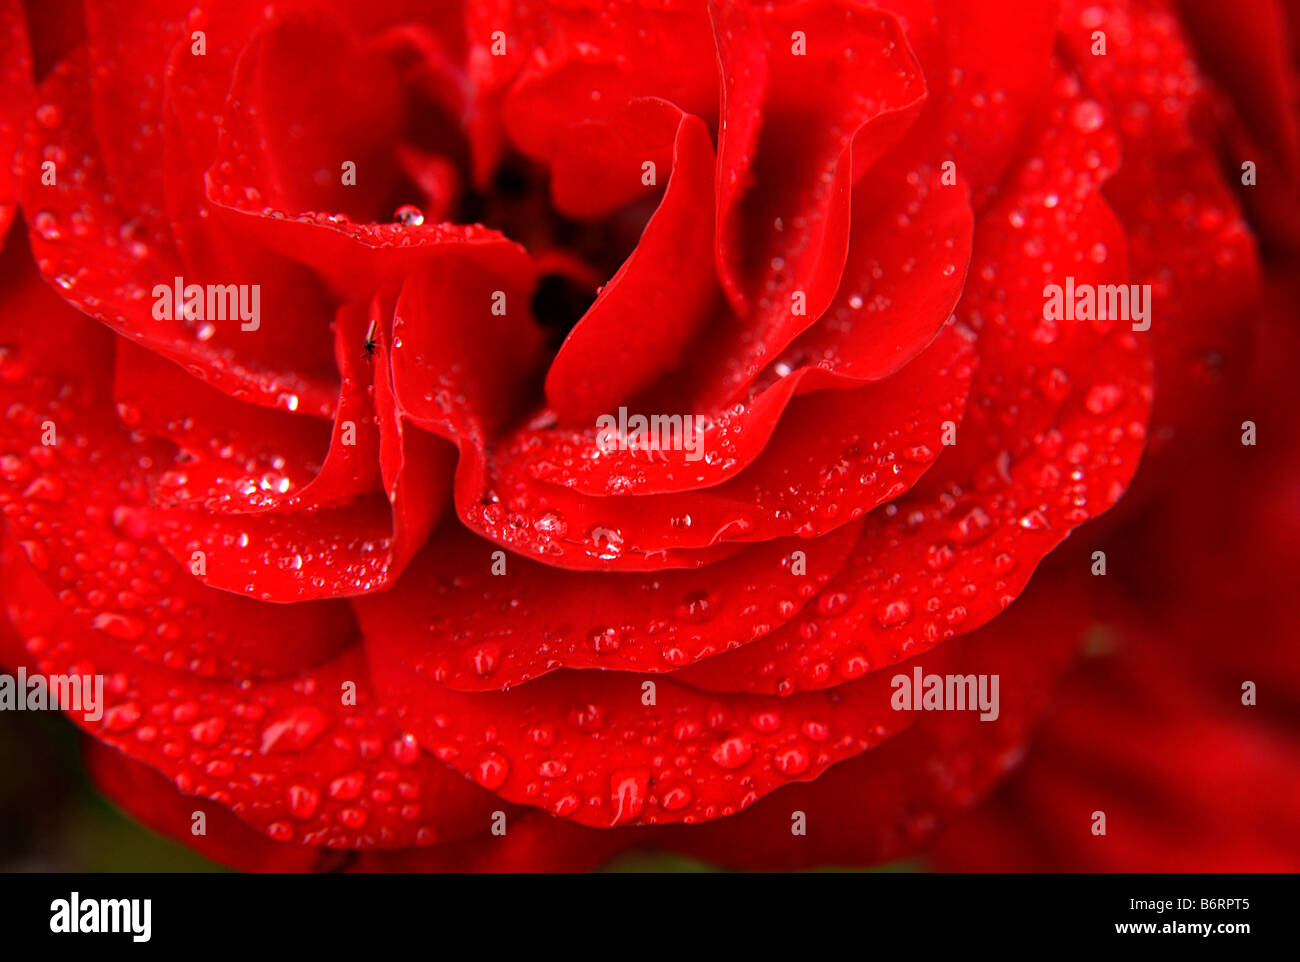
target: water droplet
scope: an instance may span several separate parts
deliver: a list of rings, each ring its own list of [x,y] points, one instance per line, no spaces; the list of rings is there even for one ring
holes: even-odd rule
[[[409,766],[413,765],[419,760],[420,752],[420,746],[414,735],[408,733],[402,735],[392,743],[391,752],[393,759],[400,765]]]
[[[301,751],[310,745],[327,727],[326,717],[320,710],[310,706],[302,706],[292,710],[280,719],[271,723],[261,732],[261,754],[283,753]]]
[[[479,784],[488,789],[495,789],[503,785],[509,775],[510,767],[509,761],[497,753],[491,753],[481,758],[472,775]]]
[[[598,654],[606,654],[619,650],[619,635],[615,629],[602,626],[592,627],[587,636],[588,642]]]
[[[61,235],[61,231],[57,217],[49,211],[42,211],[33,216],[32,225],[42,238],[49,241],[57,240]]]
[[[679,618],[698,623],[706,622],[712,618],[714,613],[714,600],[708,592],[703,590],[694,590],[684,595],[676,611]]]
[[[799,746],[791,746],[777,751],[773,758],[773,765],[776,770],[787,777],[794,777],[808,770],[811,763],[810,755],[805,749]]]
[[[220,739],[226,727],[225,720],[218,716],[214,716],[191,726],[189,730],[190,737],[198,744],[210,747],[216,744]]]
[[[473,650],[469,657],[475,673],[482,678],[488,677],[498,669],[500,661],[500,645],[495,642],[485,642]]]
[[[295,817],[301,819],[308,819],[315,813],[320,801],[319,793],[314,789],[300,785],[293,785],[288,788],[287,795],[290,812]]]
[[[1102,384],[1093,386],[1086,395],[1085,404],[1089,412],[1095,415],[1102,416],[1115,410],[1124,401],[1124,390],[1115,384]]]
[[[615,811],[611,825],[623,824],[638,818],[643,807],[648,781],[648,774],[638,770],[632,771],[615,771],[610,777],[610,796],[611,804]]]
[[[1071,111],[1071,121],[1078,131],[1086,134],[1094,132],[1101,126],[1105,119],[1105,112],[1100,103],[1092,99],[1086,99],[1076,104]]]
[[[721,767],[727,769],[733,769],[738,768],[748,763],[752,757],[753,751],[753,746],[751,742],[740,736],[732,736],[719,743],[714,749],[711,755],[714,762]]]
[[[587,532],[587,539],[592,546],[595,556],[603,560],[610,560],[618,558],[622,553],[623,537],[619,530],[606,525],[594,525]]]
[[[538,533],[557,538],[563,538],[568,529],[568,522],[560,513],[553,511],[548,511],[537,518],[533,523],[533,527]]]
[[[62,118],[61,111],[55,104],[43,103],[36,108],[35,115],[38,123],[47,130],[52,130],[56,128],[60,125]]]
[[[419,208],[412,205],[403,205],[396,210],[394,214],[394,219],[404,227],[417,227],[423,225],[424,221],[424,214]]]
[[[847,592],[839,591],[823,592],[818,598],[817,607],[819,612],[824,615],[833,617],[839,615],[849,608],[853,600],[853,596]]]
[[[364,775],[359,772],[352,772],[339,777],[331,781],[328,790],[330,797],[339,800],[351,800],[356,798],[360,795],[364,785]]]
[[[913,610],[911,604],[905,599],[897,599],[880,608],[877,612],[876,617],[880,625],[887,628],[905,623],[912,618]]]
[[[666,811],[677,811],[689,804],[693,797],[690,788],[684,785],[679,785],[670,789],[662,795],[661,804]]]
[[[144,633],[145,623],[138,618],[129,615],[111,612],[102,612],[95,617],[92,623],[95,628],[119,639],[130,640],[138,638]]]

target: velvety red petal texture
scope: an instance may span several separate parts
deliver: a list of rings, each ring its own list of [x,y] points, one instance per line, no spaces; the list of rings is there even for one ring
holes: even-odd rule
[[[993,801],[935,847],[936,864],[964,867],[1286,867],[1290,816],[1263,797],[1294,782],[1295,658],[1281,651],[1294,532],[1289,375],[1297,350],[1289,275],[1300,205],[1294,16],[1271,1],[1238,13],[1196,0],[883,0],[552,0],[31,3],[0,0],[0,588],[10,629],[0,633],[0,663],[37,672],[103,675],[103,716],[72,712],[94,783],[138,820],[223,864],[250,871],[582,871],[628,849],[676,851],[738,869],[867,865],[907,856],[986,796]],[[893,697],[912,670],[1000,681],[995,720],[963,707],[913,712]],[[1215,836],[1199,855],[1164,836],[1204,826]],[[1111,811],[1114,835],[1097,842],[1084,824],[1094,807]],[[1260,682],[1253,716],[1234,702],[1244,676]]]
[[[6,554],[4,594],[7,614],[24,639],[23,649],[4,652],[4,662],[45,674],[104,674],[107,705],[99,719],[71,717],[99,740],[167,775],[178,791],[227,807],[235,816],[276,840],[339,848],[400,848],[468,835],[491,818],[492,798],[424,753],[373,699],[366,670],[355,647],[290,679],[246,683],[239,686],[149,664],[131,654],[105,630],[84,629],[64,614],[17,552]]]
[[[61,303],[33,274],[21,238],[10,238],[0,262],[19,310],[3,319],[6,376],[0,379],[0,394],[6,406],[3,436],[6,447],[0,478],[6,529],[34,569],[79,623],[110,635],[139,658],[206,677],[282,676],[327,657],[348,644],[354,622],[343,602],[308,603],[291,608],[268,605],[206,587],[191,574],[206,558],[174,560],[159,545],[146,474],[172,458],[168,448],[130,433],[114,414],[111,338],[106,331]],[[41,316],[40,325],[19,325],[19,317]]]
[[[278,842],[253,830],[222,807],[205,804],[179,792],[171,782],[147,766],[90,737],[83,741],[86,768],[97,789],[122,808],[159,834],[184,841],[204,855],[221,864],[244,871],[271,872],[304,872],[325,868],[333,858],[326,849]]]
[[[869,749],[907,725],[909,720],[889,707],[888,679],[881,675],[867,676],[832,693],[810,692],[787,699],[755,695],[714,696],[668,678],[647,683],[627,673],[560,671],[506,692],[459,692],[437,682],[415,662],[371,639],[372,669],[383,700],[397,706],[423,744],[440,759],[513,802],[542,806],[553,814],[595,827],[705,820],[731,814],[790,781],[814,778],[831,765]],[[384,625],[371,623],[369,638],[382,638]]]
[[[146,212],[118,208],[93,138],[86,59],[74,55],[46,79],[37,97],[42,101],[27,135],[27,172],[21,199],[30,219],[33,253],[44,277],[74,306],[141,345],[183,365],[219,389],[267,406],[324,415],[332,413],[336,390],[333,373],[320,370],[318,356],[288,362],[288,356],[269,357],[272,346],[264,336],[238,339],[239,326],[187,323],[182,312],[169,320],[155,309],[156,286],[186,275],[167,229]],[[55,164],[55,183],[43,183],[39,164],[46,158]]]
[[[925,674],[997,674],[1001,696],[998,718],[985,721],[972,712],[924,712],[912,726],[879,748],[836,767],[815,782],[798,785],[755,804],[752,808],[703,832],[677,828],[658,833],[656,842],[733,868],[783,869],[874,864],[910,854],[948,816],[969,806],[1019,762],[1027,731],[1050,698],[1059,674],[1079,650],[1088,617],[1078,579],[1059,578],[1031,591],[996,622],[937,651],[894,667],[910,679],[917,668]]]
[[[419,664],[440,683],[461,691],[501,690],[561,667],[662,673],[674,671],[777,629],[809,604],[845,564],[861,526],[853,523],[820,540],[818,551],[801,559],[808,569],[799,574],[801,539],[782,539],[762,543],[704,569],[614,574],[564,571],[521,558],[507,561],[507,574],[524,582],[521,586],[493,574],[492,545],[453,525],[442,531],[390,593],[358,601],[356,609],[377,657],[394,657]]]
[[[482,835],[439,844],[395,850],[369,850],[359,853],[279,841],[255,831],[222,808],[177,791],[175,785],[148,767],[88,737],[84,742],[86,767],[98,791],[159,834],[181,841],[222,865],[245,871],[288,873],[314,871],[403,872],[492,872],[583,871],[597,867],[612,855],[646,838],[643,831],[592,831],[533,811],[509,814],[503,835]],[[196,812],[205,816],[200,824],[195,820]]]
[[[719,307],[717,281],[712,268],[713,220],[698,216],[714,205],[714,155],[707,128],[697,117],[682,112],[664,100],[633,100],[629,117],[598,126],[592,123],[591,138],[619,139],[601,149],[587,142],[572,161],[582,169],[555,168],[556,190],[571,180],[574,197],[593,204],[592,178],[607,170],[634,172],[640,168],[635,159],[656,141],[671,146],[670,176],[662,199],[631,256],[604,286],[593,305],[575,327],[552,362],[547,375],[547,402],[560,418],[587,421],[629,399],[679,364],[685,351]],[[631,174],[620,179],[640,187]],[[642,323],[629,323],[634,314],[642,317]],[[617,186],[625,195],[629,189],[621,182]],[[557,195],[556,206],[566,206]]]

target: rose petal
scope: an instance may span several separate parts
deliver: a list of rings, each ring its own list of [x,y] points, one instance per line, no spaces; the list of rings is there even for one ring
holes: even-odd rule
[[[141,345],[192,369],[218,389],[264,405],[329,415],[338,391],[332,373],[314,365],[310,351],[306,356],[274,354],[274,342],[240,330],[241,322],[228,320],[218,326],[177,319],[158,319],[156,285],[171,287],[184,272],[168,237],[157,232],[137,212],[118,209],[90,139],[92,130],[84,60],[62,64],[42,85],[36,121],[27,131],[28,172],[21,197],[31,219],[31,244],[42,273],[69,303]],[[56,184],[43,185],[35,159],[52,151],[60,158]],[[309,290],[299,289],[296,312],[310,312]],[[223,284],[234,282],[227,277],[215,279]],[[328,349],[320,357],[328,363]]]
[[[249,826],[277,841],[337,848],[401,848],[466,836],[487,823],[492,797],[421,753],[389,715],[374,702],[357,646],[291,679],[230,684],[147,664],[109,643],[108,635],[74,624],[20,556],[7,547],[3,573],[6,611],[26,643],[21,650],[3,652],[4,662],[46,674],[103,674],[106,707],[98,720],[71,711],[68,717],[95,738],[166,775],[181,793],[225,807]]]
[[[288,607],[261,604],[203,586],[191,573],[207,561],[188,554],[174,562],[157,544],[143,472],[172,459],[167,444],[131,438],[112,415],[113,337],[107,330],[64,305],[34,273],[24,244],[10,243],[0,258],[1,274],[12,293],[0,314],[6,346],[0,371],[0,394],[7,411],[2,436],[6,453],[0,475],[0,497],[8,529],[48,585],[82,624],[101,627],[136,657],[208,675],[278,675],[329,657],[351,636],[351,617],[341,602]]]
[[[709,695],[664,677],[654,682],[653,699],[641,678],[621,672],[555,672],[505,692],[458,693],[436,682],[379,630],[365,637],[373,674],[382,702],[400,715],[429,752],[507,800],[544,809],[560,817],[595,827],[703,821],[730,815],[783,784],[817,778],[828,766],[872,748],[906,727],[910,720],[889,707],[888,678],[875,674],[829,693],[811,692],[784,699],[752,695]]]
[[[701,687],[766,692],[820,688],[916,653],[992,619],[1024,588],[1035,565],[1077,525],[1112,506],[1128,483],[1143,448],[1151,400],[1150,366],[1145,345],[1115,321],[1044,321],[1044,294],[1038,278],[1059,284],[1067,272],[1081,283],[1102,284],[1125,280],[1122,233],[1101,197],[1097,173],[1077,164],[1085,146],[1106,143],[1103,134],[1078,130],[1071,121],[1079,92],[1063,77],[1027,148],[1028,163],[1013,175],[977,231],[971,278],[956,315],[979,330],[980,357],[967,418],[938,462],[909,494],[870,516],[846,570],[821,593],[824,599],[837,599],[831,612],[822,610],[747,647],[686,670],[683,677]],[[1059,158],[1046,177],[1037,170],[1043,157]],[[1099,243],[1108,253],[1100,263],[1091,253]]]
[[[656,116],[676,115],[671,174],[661,202],[634,250],[567,337],[551,365],[546,382],[547,403],[561,418],[582,422],[615,408],[676,367],[687,347],[720,305],[711,260],[713,228],[699,212],[712,206],[714,153],[705,126],[695,117],[684,114],[661,101],[641,102],[639,110]],[[639,185],[635,172],[640,170],[639,143],[610,166],[625,173],[625,181]]]
[[[463,522],[492,541],[559,566],[577,569],[640,570],[695,566],[734,552],[734,545],[779,537],[811,537],[830,531],[907,490],[939,455],[944,421],[961,419],[973,350],[968,334],[953,326],[914,362],[888,379],[846,392],[825,391],[799,398],[784,414],[761,455],[749,468],[721,485],[659,496],[593,498],[562,484],[536,482],[508,460],[488,458],[485,494],[458,482],[457,507]],[[760,398],[760,414],[768,422],[800,384],[797,376]],[[540,536],[532,520],[548,513],[557,513],[567,521],[565,537]],[[700,484],[710,483],[714,471],[706,448],[703,459],[686,462]],[[469,468],[461,463],[461,479],[471,477]]]
[[[635,574],[571,572],[511,556],[498,565],[490,544],[452,524],[437,534],[392,590],[357,601],[355,606],[367,634],[379,640],[385,650],[455,691],[502,690],[558,668],[595,668],[656,673],[669,671],[766,634],[795,615],[839,569],[852,544],[858,525],[848,525],[815,542],[790,539],[766,542],[703,569]]]
[[[158,538],[179,561],[201,550],[210,558],[204,582],[266,601],[297,601],[361,594],[386,588],[419,548],[449,503],[452,466],[451,448],[419,430],[407,432],[391,393],[388,339],[382,301],[376,300],[368,313],[348,309],[340,314],[340,346],[353,393],[344,412],[378,420],[377,458],[384,488],[368,491],[356,487],[357,481],[373,480],[375,465],[365,464],[360,479],[346,474],[360,465],[349,455],[336,455],[334,464],[328,460],[315,480],[268,512],[249,514],[214,513],[208,508],[155,511]],[[368,318],[376,331],[377,349],[373,363],[373,400],[367,397],[359,379],[372,372],[362,371],[357,347]],[[334,433],[341,451],[346,423],[340,420]],[[334,503],[331,493],[344,495],[342,503]]]
[[[249,872],[295,872],[314,871],[329,866],[330,856],[324,849],[280,842],[257,832],[231,814],[224,806],[209,804],[177,791],[175,784],[147,765],[91,738],[82,741],[82,757],[88,775],[96,789],[129,814],[159,834],[179,841],[223,865]],[[194,815],[203,814],[202,833],[196,833]]]
[[[1020,759],[1031,725],[1049,702],[1055,682],[1078,649],[1089,614],[1076,581],[1062,589],[1064,579],[1033,590],[995,622],[970,637],[949,643],[920,659],[897,666],[897,673],[911,680],[913,671],[952,676],[997,675],[997,718],[984,721],[980,711],[927,711],[907,730],[877,748],[831,769],[814,783],[792,785],[764,799],[739,815],[698,828],[674,826],[657,832],[654,844],[733,868],[773,870],[831,866],[866,866],[909,856],[937,826],[984,795]],[[793,834],[794,814],[802,813],[805,834]]]
[[[849,239],[849,195],[853,171],[851,148],[860,130],[871,129],[871,138],[862,137],[858,147],[877,157],[898,139],[919,110],[926,86],[896,19],[887,13],[841,7],[832,3],[814,2],[766,10],[757,19],[739,12],[741,8],[712,8],[723,76],[742,78],[748,89],[727,89],[723,119],[750,113],[762,102],[762,129],[756,134],[742,124],[739,134],[720,141],[717,264],[724,290],[748,327],[721,368],[726,388],[737,389],[822,314],[838,287]],[[810,115],[806,92],[810,87],[831,92],[831,98]],[[805,34],[806,54],[795,53],[796,30]],[[761,32],[766,69],[756,69],[760,47],[755,31]]]

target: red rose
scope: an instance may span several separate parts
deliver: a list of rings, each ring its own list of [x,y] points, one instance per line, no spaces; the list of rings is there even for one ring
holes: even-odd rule
[[[268,869],[336,865],[328,849],[363,851],[358,867],[581,868],[635,843],[671,846],[735,864],[793,865],[889,858],[914,848],[941,816],[980,797],[1008,766],[1078,641],[1080,594],[1045,586],[1004,615],[1053,547],[1120,499],[1146,446],[1153,395],[1159,448],[1191,423],[1181,371],[1256,284],[1256,250],[1223,172],[1211,98],[1175,16],[1160,4],[798,3],[291,3],[86,3],[85,22],[0,0],[4,95],[0,149],[14,154],[15,183],[0,178],[0,212],[22,207],[3,249],[4,593],[12,627],[0,657],[31,672],[104,675],[106,709],[85,727],[96,780],[146,821],[232,864]],[[994,715],[897,710],[894,678],[911,670],[1001,677],[1003,702]],[[793,816],[844,828],[792,835]],[[208,812],[208,835],[187,832],[194,811]]]

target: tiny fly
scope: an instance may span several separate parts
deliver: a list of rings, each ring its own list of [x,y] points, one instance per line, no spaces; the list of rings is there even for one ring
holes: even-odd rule
[[[370,362],[374,354],[376,347],[376,342],[375,338],[377,327],[377,322],[371,319],[365,338],[363,345],[364,356],[367,362]]]

